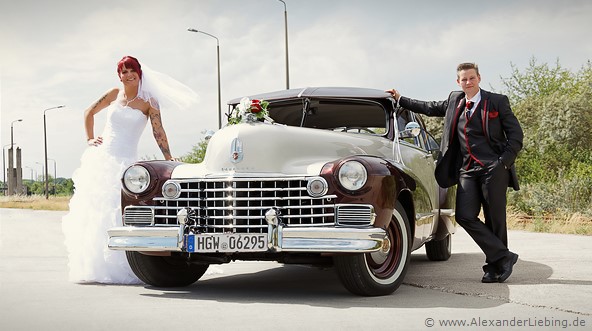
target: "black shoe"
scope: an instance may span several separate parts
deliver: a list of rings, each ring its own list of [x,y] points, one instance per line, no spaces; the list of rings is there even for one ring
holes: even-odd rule
[[[484,272],[484,275],[482,279],[482,283],[497,283],[499,280],[499,272],[497,266],[493,264],[487,264],[482,267],[482,268]]]
[[[489,271],[485,271],[481,281],[483,283],[495,283],[499,282],[499,276],[497,273]]]
[[[508,279],[512,273],[514,264],[518,261],[518,254],[517,254],[510,252],[508,256],[505,258],[503,260],[499,267],[501,271],[498,281],[502,283]]]

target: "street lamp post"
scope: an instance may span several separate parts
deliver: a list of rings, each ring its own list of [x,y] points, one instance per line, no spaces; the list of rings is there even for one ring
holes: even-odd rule
[[[49,160],[53,161],[54,165],[54,196],[56,196],[56,190],[57,180],[56,182],[57,174],[57,167],[56,165],[57,163],[55,159],[48,158],[47,160]],[[46,171],[47,173],[47,170]]]
[[[10,184],[8,188],[11,191],[9,195],[13,194],[15,189],[15,185],[14,178],[15,180],[14,172],[13,167],[14,169],[14,152],[13,131],[13,124],[16,122],[21,122],[24,120],[22,119],[18,119],[11,122],[11,142],[10,146],[11,153],[9,153],[9,165],[10,171],[9,182]]]
[[[220,74],[220,54],[219,39],[215,36],[203,31],[195,30],[197,29],[188,28],[189,33],[190,32],[201,33],[216,39],[217,47],[217,67],[218,89],[218,129],[220,129],[222,125],[221,116],[221,95]]]
[[[34,176],[33,178],[34,169],[28,166],[25,166],[25,168],[29,168],[30,170],[31,181],[34,182]]]
[[[41,165],[42,169],[41,168],[42,172],[42,181],[45,182],[45,176],[44,178],[45,173],[45,169],[44,164],[39,162],[35,162],[36,164]]]
[[[19,120],[15,120],[11,122],[11,148],[13,148],[12,146],[14,145],[13,138],[13,124],[16,122],[20,122],[24,121],[21,119],[17,119]]]
[[[45,179],[45,198],[48,199],[48,170],[47,162],[48,164],[47,153],[47,145],[46,124],[46,112],[49,110],[55,109],[62,108],[65,106],[63,105],[62,105],[54,107],[48,108],[43,111],[44,132],[44,138],[45,158],[45,175],[44,173]]]
[[[11,144],[7,144],[2,147],[3,157],[3,187],[2,185],[3,190],[3,194],[6,195],[7,191],[6,182],[6,176],[7,170],[5,158],[5,149],[7,146],[11,146]]]
[[[289,89],[289,66],[288,45],[288,34],[287,7],[285,1],[281,0],[277,0],[283,3],[284,7],[285,28],[285,55],[286,75],[286,89]]]

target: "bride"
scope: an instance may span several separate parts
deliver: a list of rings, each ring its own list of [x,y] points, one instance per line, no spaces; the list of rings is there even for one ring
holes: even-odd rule
[[[161,98],[185,108],[198,99],[195,93],[185,86],[169,77],[142,67],[136,58],[126,55],[118,62],[117,73],[124,87],[111,89],[85,111],[84,118],[88,146],[81,158],[81,165],[73,174],[75,192],[69,204],[69,213],[62,218],[62,228],[68,253],[69,281],[83,283],[91,282],[121,284],[137,284],[142,282],[132,273],[123,251],[112,251],[107,248],[107,230],[112,227],[121,225],[120,192],[121,188],[120,178],[123,172],[129,165],[137,160],[137,148],[139,140],[149,118],[154,137],[165,159],[174,160],[171,154],[166,134],[161,121],[160,104]],[[107,120],[102,135],[94,136],[94,115],[103,110],[107,110]],[[169,82],[163,81],[162,77],[168,78]]]

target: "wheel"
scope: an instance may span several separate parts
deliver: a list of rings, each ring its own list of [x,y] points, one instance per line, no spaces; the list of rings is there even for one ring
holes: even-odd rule
[[[444,239],[440,240],[435,240],[427,242],[425,245],[426,254],[429,260],[434,261],[445,261],[449,259],[451,255],[451,236],[449,233]]]
[[[139,252],[130,251],[126,251],[126,256],[132,270],[137,277],[144,282],[150,285],[158,287],[182,287],[190,285],[197,281],[206,271],[209,265],[205,264],[187,264],[184,260],[170,256],[152,256],[143,254]]]
[[[346,289],[357,295],[370,296],[388,295],[394,292],[402,283],[409,263],[410,255],[410,230],[408,218],[401,204],[397,202],[391,221],[387,230],[387,239],[384,243],[382,249],[373,253],[334,256],[334,264],[340,279]]]

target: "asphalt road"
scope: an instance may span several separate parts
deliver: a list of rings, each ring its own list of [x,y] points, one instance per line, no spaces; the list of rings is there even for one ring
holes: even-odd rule
[[[426,259],[423,248],[413,253],[411,265],[404,284],[393,295],[381,297],[355,297],[343,288],[333,270],[264,262],[239,262],[211,267],[207,275],[190,287],[179,289],[165,289],[139,285],[132,286],[68,283],[67,278],[67,261],[60,221],[63,212],[0,209],[0,330],[371,330],[454,330],[592,330],[592,237],[533,233],[514,231],[509,232],[510,248],[520,254],[514,273],[505,284],[480,284],[483,255],[464,231],[460,230],[453,236],[453,256],[447,262],[431,262]]]

